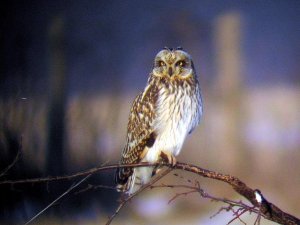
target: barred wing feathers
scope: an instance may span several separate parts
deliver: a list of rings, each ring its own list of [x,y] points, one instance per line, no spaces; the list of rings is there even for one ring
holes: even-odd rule
[[[155,107],[157,99],[158,93],[157,87],[154,85],[148,84],[144,91],[137,96],[134,101],[130,113],[129,120],[127,130],[127,138],[125,147],[122,153],[121,164],[128,164],[137,163],[142,160],[143,153],[146,149],[146,147],[150,147],[154,144],[155,138],[155,134],[153,128],[153,124],[155,117]],[[123,191],[128,189],[130,185],[129,179],[133,172],[133,168],[119,168],[116,172],[115,180],[118,185],[118,188]]]

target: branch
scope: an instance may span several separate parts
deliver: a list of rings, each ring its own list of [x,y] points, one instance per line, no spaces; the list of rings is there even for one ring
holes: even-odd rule
[[[19,159],[20,155],[22,151],[22,135],[20,140],[19,147],[19,148],[17,153],[14,159],[11,164],[10,164],[0,173],[0,177],[1,177],[5,176],[8,171],[14,166]]]
[[[71,187],[69,188],[62,194],[57,198],[54,200],[49,204],[42,210],[34,216],[28,221],[23,225],[27,225],[29,224],[42,214],[48,209],[55,204],[62,198],[69,193],[83,182],[88,179],[91,175],[89,175],[85,177],[81,180],[75,184],[71,185]]]
[[[138,167],[165,165],[168,165],[166,164],[161,164],[155,163],[157,164],[143,163],[135,163],[137,164],[124,165],[118,164],[102,166],[83,171],[69,175],[59,176],[53,176],[38,178],[27,179],[17,180],[6,180],[0,181],[0,185],[11,184],[9,185],[23,184],[30,183],[30,184],[56,181],[71,180],[77,178],[83,177],[88,175],[97,173],[103,171],[112,170],[118,168],[129,167],[127,168]]]
[[[54,177],[40,178],[29,179],[21,180],[14,180],[0,181],[0,185],[9,184],[14,184],[37,183],[55,181],[68,180],[97,173],[101,171],[105,171],[118,168],[125,167],[131,167],[164,166],[168,166],[173,170],[175,169],[187,171],[208,178],[221,181],[227,183],[239,194],[244,197],[251,202],[253,206],[258,207],[260,215],[267,219],[281,224],[290,225],[300,225],[300,219],[297,218],[283,211],[275,205],[265,199],[261,193],[258,190],[249,188],[244,182],[233,176],[229,175],[225,175],[217,172],[208,170],[194,165],[185,163],[177,162],[176,166],[172,166],[164,163],[149,164],[151,163],[142,163],[126,165],[122,165],[118,164],[103,166],[85,171],[76,173],[71,175]],[[116,215],[117,214],[120,209],[116,210]],[[259,198],[257,198],[257,193],[259,193]]]
[[[227,183],[238,193],[245,198],[251,202],[254,206],[259,208],[262,216],[269,220],[282,224],[289,225],[300,225],[300,219],[297,218],[283,211],[273,204],[265,199],[261,194],[263,201],[259,202],[257,201],[255,193],[258,191],[254,190],[249,187],[242,181],[235,177],[230,175],[226,175],[216,172],[201,168],[197,166],[189,164],[183,163],[178,162],[175,166],[176,169],[178,169],[194,173],[204,177],[221,181]]]
[[[168,174],[173,169],[169,168],[168,169],[160,173],[147,184],[143,185],[141,188],[131,195],[130,195],[126,198],[122,200],[115,212],[109,219],[106,224],[107,225],[111,224],[111,223],[114,218],[124,206],[128,202],[133,198],[138,195],[138,194],[142,192],[149,187],[151,187],[151,185],[155,183],[162,178]]]
[[[18,151],[13,161],[12,160],[12,164],[11,162],[0,174],[0,178],[1,177],[5,176],[10,169],[15,165],[19,158],[21,151]]]
[[[170,199],[168,203],[170,203],[176,199],[181,196],[186,196],[193,193],[198,193],[204,198],[209,199],[212,201],[218,202],[222,202],[228,205],[228,206],[220,208],[217,213],[210,217],[211,218],[215,217],[217,215],[223,211],[232,211],[235,217],[228,222],[227,224],[231,223],[237,219],[241,221],[241,222],[245,224],[245,222],[240,218],[243,214],[247,212],[252,213],[256,213],[259,218],[260,214],[260,211],[254,206],[250,206],[246,204],[241,201],[235,201],[224,198],[219,198],[211,195],[206,192],[201,188],[199,183],[198,181],[194,182],[194,184],[189,180],[187,180],[189,184],[189,185],[168,184],[156,185],[150,187],[153,188],[183,188],[189,190],[183,192],[177,193]],[[234,207],[237,207],[237,210],[234,209]]]

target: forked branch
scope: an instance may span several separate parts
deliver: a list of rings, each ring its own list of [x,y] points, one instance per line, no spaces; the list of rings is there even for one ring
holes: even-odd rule
[[[238,193],[245,198],[251,202],[253,206],[257,207],[262,216],[271,221],[276,222],[280,224],[291,225],[300,225],[300,220],[294,216],[291,215],[283,211],[263,197],[263,196],[258,190],[249,188],[244,182],[233,176],[229,175],[225,175],[217,172],[204,169],[194,165],[183,163],[177,163],[175,166],[176,169],[187,171],[200,175],[200,176],[217,180],[227,183]],[[263,200],[257,199],[257,192]]]
[[[69,180],[94,174],[96,173],[118,168],[119,167],[133,167],[156,166],[164,166],[169,167],[168,172],[175,170],[181,170],[193,173],[203,177],[221,181],[226,183],[230,185],[236,192],[250,201],[253,206],[251,206],[252,212],[258,213],[258,221],[255,222],[259,223],[260,215],[269,220],[276,222],[280,224],[291,225],[300,225],[300,219],[283,211],[279,208],[264,198],[260,191],[253,189],[249,187],[243,182],[237,178],[233,176],[229,175],[225,175],[217,172],[208,170],[194,165],[185,163],[177,162],[176,166],[172,166],[167,164],[156,164],[142,163],[127,165],[113,164],[115,165],[107,165],[95,168],[85,171],[70,175],[57,177],[37,178],[33,179],[17,180],[16,181],[10,180],[6,180],[0,181],[0,185],[10,184],[11,185],[22,184],[26,183],[30,184],[35,183],[60,181],[65,180]],[[134,195],[125,199],[116,212],[110,219],[108,223],[109,224],[119,211]],[[147,188],[152,187],[156,181],[162,177],[158,173],[158,177],[155,177],[151,182],[138,192],[139,193]],[[235,212],[236,219],[240,219],[239,216],[245,212],[242,211]],[[201,193],[202,197],[205,197],[205,193]],[[194,190],[190,190],[191,194]]]

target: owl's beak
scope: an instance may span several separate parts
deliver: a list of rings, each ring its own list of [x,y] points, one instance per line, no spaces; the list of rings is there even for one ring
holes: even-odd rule
[[[168,71],[169,76],[172,76],[173,74],[173,70],[171,66],[170,68],[169,66]]]

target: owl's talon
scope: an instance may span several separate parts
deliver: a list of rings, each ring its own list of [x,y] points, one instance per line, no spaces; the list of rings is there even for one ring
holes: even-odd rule
[[[173,167],[176,165],[177,161],[173,154],[169,152],[161,151],[160,155],[163,161],[168,162],[166,163],[171,164],[172,168]]]

